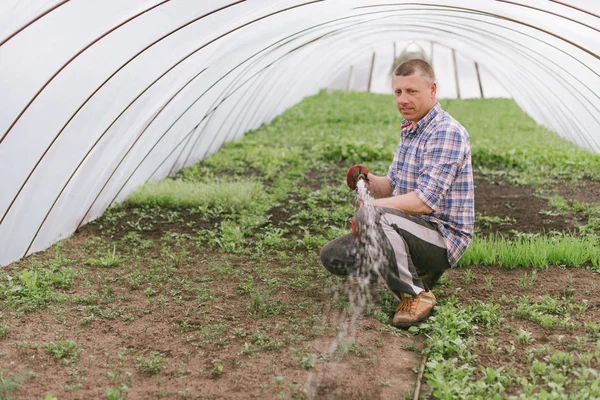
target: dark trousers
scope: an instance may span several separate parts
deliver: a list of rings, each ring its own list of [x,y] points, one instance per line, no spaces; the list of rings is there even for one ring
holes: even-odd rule
[[[446,269],[450,268],[447,256],[445,240],[434,224],[417,217],[406,214],[397,210],[383,207],[366,206],[359,209],[355,217],[358,238],[351,234],[344,235],[326,244],[320,252],[321,261],[327,270],[336,275],[348,275],[371,280],[381,279],[399,299],[402,293],[415,295],[424,290],[431,290]]]

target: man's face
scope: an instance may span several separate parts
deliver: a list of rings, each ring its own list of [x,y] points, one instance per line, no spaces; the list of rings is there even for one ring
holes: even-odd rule
[[[396,105],[399,111],[406,120],[416,123],[429,112],[436,103],[436,83],[431,81],[428,77],[423,77],[418,70],[414,74],[407,76],[394,76],[393,81],[393,85]]]

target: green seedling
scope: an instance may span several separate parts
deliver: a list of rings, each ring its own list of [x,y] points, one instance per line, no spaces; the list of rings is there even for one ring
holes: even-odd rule
[[[493,287],[493,276],[487,276],[483,279],[485,279],[485,287],[488,289],[492,289]]]
[[[116,255],[116,245],[113,246],[113,251],[107,251],[105,256],[97,259],[93,258],[89,259],[86,263],[88,265],[92,265],[105,268],[110,268],[115,267],[126,261],[126,258],[121,258]]]
[[[211,371],[211,377],[214,379],[219,378],[223,375],[224,367],[220,360],[213,360],[213,367]]]
[[[466,285],[470,284],[474,280],[474,276],[471,269],[465,269],[462,279],[463,284]]]
[[[80,355],[82,351],[81,347],[75,342],[71,340],[62,340],[56,343],[52,342],[46,345],[46,351],[53,359],[60,360],[67,364],[73,364],[78,360]]]
[[[136,357],[135,362],[136,366],[140,372],[150,375],[157,375],[164,366],[168,360],[158,351],[152,351],[150,355],[147,357],[140,356]]]

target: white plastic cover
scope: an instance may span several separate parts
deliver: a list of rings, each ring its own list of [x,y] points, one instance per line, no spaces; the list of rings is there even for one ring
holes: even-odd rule
[[[510,96],[537,121],[582,146],[600,153],[600,2],[589,0],[568,1],[548,0],[446,1],[294,0],[127,0],[3,0],[0,4],[0,266],[45,247],[103,213],[106,208],[149,179],[159,179],[216,151],[221,145],[266,122],[306,96],[323,88],[352,80],[350,87],[365,89],[364,70],[369,70],[373,52],[377,58],[372,90],[385,87],[385,74],[395,54],[410,46],[421,46],[433,59],[443,96],[477,96],[481,94],[472,77],[478,63],[485,96]],[[450,61],[453,50],[456,55],[460,79],[457,87]],[[350,65],[357,66],[350,77]]]

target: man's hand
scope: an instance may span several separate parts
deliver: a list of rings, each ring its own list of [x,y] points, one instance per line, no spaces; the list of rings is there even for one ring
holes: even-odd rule
[[[367,167],[363,165],[359,164],[354,164],[348,171],[346,176],[346,180],[347,184],[350,189],[355,190],[356,188],[357,182],[360,177],[364,176],[365,181],[368,183],[369,181],[367,177],[369,173],[369,171]]]

